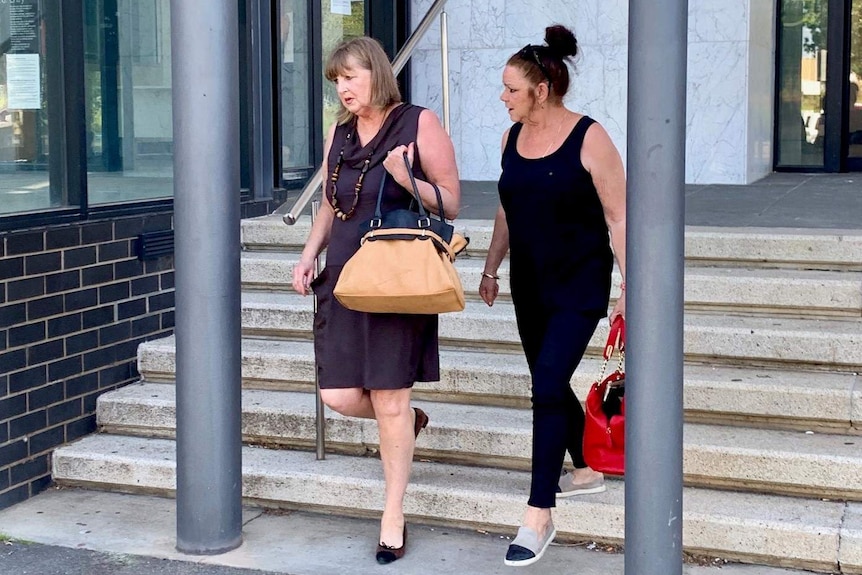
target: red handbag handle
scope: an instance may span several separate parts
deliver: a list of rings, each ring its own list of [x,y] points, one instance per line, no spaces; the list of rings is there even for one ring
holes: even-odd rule
[[[625,321],[622,316],[617,316],[611,326],[607,342],[603,354],[603,358],[606,360],[610,359],[615,349],[619,350],[621,353],[625,348]]]

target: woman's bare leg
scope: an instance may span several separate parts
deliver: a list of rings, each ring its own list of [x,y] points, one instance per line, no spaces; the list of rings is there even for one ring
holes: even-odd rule
[[[384,511],[381,520],[380,543],[397,548],[403,546],[403,528],[404,524],[403,501],[410,475],[415,444],[413,414],[410,404],[411,388],[395,390],[372,390],[371,401],[378,424],[380,440],[380,451],[386,487]]]
[[[374,409],[371,402],[370,393],[362,388],[333,388],[333,389],[321,389],[321,398],[326,405],[335,411],[343,415],[347,416],[371,419],[375,418]]]

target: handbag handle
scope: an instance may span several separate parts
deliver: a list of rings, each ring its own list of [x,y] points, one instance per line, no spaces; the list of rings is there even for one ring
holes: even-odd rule
[[[611,326],[606,345],[603,351],[603,356],[604,360],[601,368],[599,377],[597,381],[602,382],[607,369],[607,366],[615,350],[617,351],[619,356],[618,361],[617,372],[621,373],[623,369],[625,341],[625,321],[622,316],[618,316],[614,321]]]
[[[422,204],[421,198],[406,151],[403,153],[403,157],[411,183],[413,190],[414,196],[419,206],[420,214],[427,216],[423,205]],[[438,214],[441,220],[444,220],[445,218],[441,193],[438,186],[434,182],[429,182],[434,189],[438,206]]]
[[[609,360],[615,349],[623,352],[625,348],[625,322],[622,316],[617,316],[617,317],[611,326],[606,345],[604,349],[603,356],[604,360]]]
[[[419,228],[426,228],[430,226],[430,220],[419,195],[418,188],[415,182],[406,152],[404,152],[404,160],[408,170],[413,189],[413,194],[417,202],[420,217],[417,224]],[[374,216],[369,223],[371,229],[379,228],[382,224],[382,211],[381,207],[383,194],[386,180],[388,173],[385,169],[379,187]]]

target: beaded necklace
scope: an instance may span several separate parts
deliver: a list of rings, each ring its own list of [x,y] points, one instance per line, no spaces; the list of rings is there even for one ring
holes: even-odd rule
[[[350,218],[353,214],[357,206],[365,175],[369,169],[374,150],[373,148],[365,160],[354,188],[354,196],[352,204],[349,210],[345,212],[339,207],[337,197],[337,183],[344,160],[344,154],[345,148],[354,133],[352,132],[346,136],[345,141],[339,153],[338,159],[330,178],[332,186],[332,191],[330,203],[336,217],[344,221]]]
[[[344,160],[344,153],[346,146],[358,129],[358,120],[353,123],[353,130],[348,133],[342,146],[335,166],[330,178],[332,185],[332,192],[330,202],[336,217],[344,221],[348,219],[353,215],[358,204],[359,197],[363,184],[364,178],[369,168],[375,150],[372,148],[365,160],[354,188],[354,196],[352,204],[349,210],[345,212],[338,206],[337,193],[337,183]],[[383,126],[392,110],[392,108],[385,113],[378,132],[383,129]]]

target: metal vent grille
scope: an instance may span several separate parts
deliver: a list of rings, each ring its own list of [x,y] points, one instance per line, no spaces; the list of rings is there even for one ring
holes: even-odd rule
[[[173,229],[149,232],[145,232],[139,235],[136,244],[137,248],[136,250],[138,259],[143,261],[157,259],[174,253],[174,233]]]

